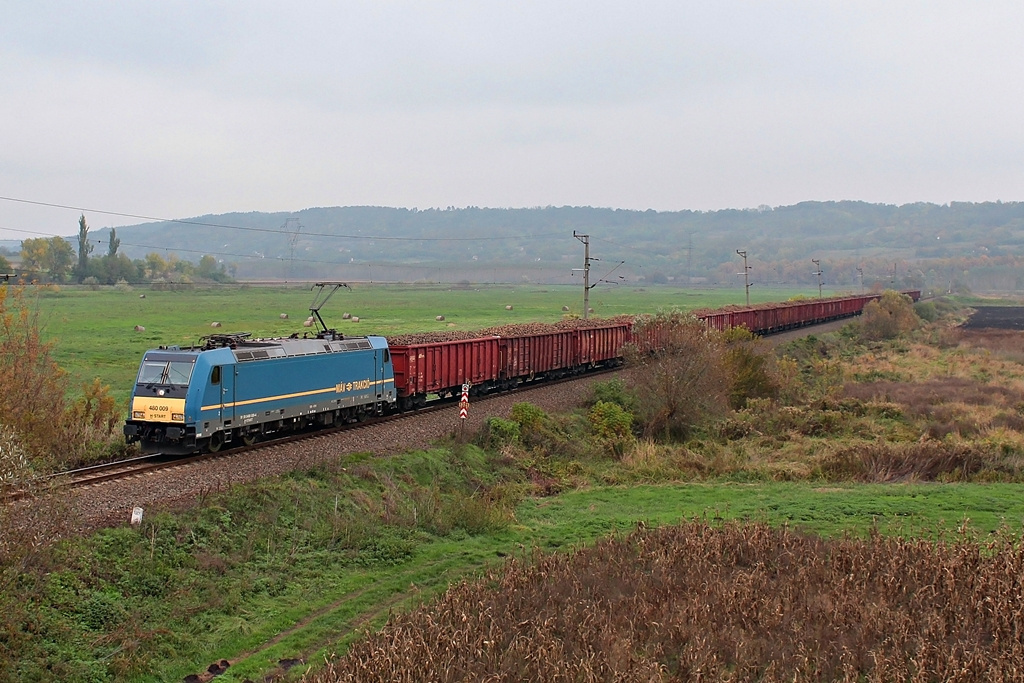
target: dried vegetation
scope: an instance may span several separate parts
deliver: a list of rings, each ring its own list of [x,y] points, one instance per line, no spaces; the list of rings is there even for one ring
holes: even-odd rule
[[[42,341],[36,316],[26,299],[24,288],[0,285],[0,425],[11,430],[11,439],[23,449],[31,468],[43,471],[76,464],[90,457],[90,450],[102,450],[111,437],[122,416],[107,388],[97,381],[82,388],[81,397],[74,401],[67,398],[68,384],[66,375],[53,360],[51,344]]]
[[[413,680],[658,681],[1015,681],[1024,669],[1024,611],[1019,602],[1024,586],[1024,548],[1007,535],[983,545],[963,538],[948,543],[880,538],[830,541],[761,525],[713,527],[697,521],[652,531],[641,528],[627,538],[608,540],[570,554],[509,561],[502,571],[452,589],[435,603],[392,619],[384,629],[355,644],[344,658],[330,661],[323,671],[306,679],[311,682]]]

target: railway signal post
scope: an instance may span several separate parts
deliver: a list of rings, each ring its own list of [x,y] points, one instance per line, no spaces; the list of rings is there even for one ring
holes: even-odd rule
[[[459,408],[460,428],[460,435],[464,435],[465,425],[465,421],[468,417],[470,384],[465,382],[462,386],[462,391]]]

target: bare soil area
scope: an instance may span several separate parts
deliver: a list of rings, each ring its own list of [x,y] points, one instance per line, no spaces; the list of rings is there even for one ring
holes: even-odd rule
[[[975,307],[976,311],[962,327],[968,329],[991,329],[1024,330],[1024,307],[1008,306],[991,306],[989,307]]]

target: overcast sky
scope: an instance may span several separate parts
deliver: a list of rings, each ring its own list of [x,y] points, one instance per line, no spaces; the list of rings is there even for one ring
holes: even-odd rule
[[[845,198],[878,202],[1024,200],[1024,3],[1019,0],[832,2],[638,1],[308,2],[0,1],[0,197],[167,218],[237,211],[292,211],[314,206],[513,207],[578,205],[655,210],[739,208]],[[48,208],[0,199],[0,239],[75,233],[78,210]],[[141,221],[86,212],[93,228]]]

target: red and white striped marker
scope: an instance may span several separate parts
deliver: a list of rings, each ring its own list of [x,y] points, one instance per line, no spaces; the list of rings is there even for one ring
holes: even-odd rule
[[[462,386],[462,394],[460,402],[460,411],[459,415],[460,419],[466,419],[468,416],[470,383],[464,383]]]

